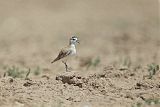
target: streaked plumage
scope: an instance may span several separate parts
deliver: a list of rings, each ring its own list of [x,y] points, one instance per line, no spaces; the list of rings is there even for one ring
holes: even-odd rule
[[[57,58],[56,58],[50,63],[53,63],[61,59],[66,57],[71,54],[71,51],[67,49],[63,49],[59,52],[59,56],[58,54]]]

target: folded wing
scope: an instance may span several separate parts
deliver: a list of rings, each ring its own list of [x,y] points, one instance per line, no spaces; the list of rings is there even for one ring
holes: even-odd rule
[[[56,57],[58,58],[56,58],[50,63],[53,63],[67,56],[71,54],[71,51],[69,50],[62,50],[58,53],[60,54]]]

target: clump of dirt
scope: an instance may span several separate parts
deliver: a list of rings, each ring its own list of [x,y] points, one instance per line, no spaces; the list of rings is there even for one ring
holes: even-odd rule
[[[105,68],[105,70],[101,72],[95,73],[91,73],[86,75],[81,72],[66,72],[58,75],[54,78],[29,79],[29,80],[8,77],[0,78],[1,100],[0,98],[1,105],[7,105],[9,101],[12,101],[15,106],[17,102],[25,106],[32,106],[34,105],[39,106],[43,105],[50,106],[57,104],[65,107],[74,106],[80,106],[88,104],[92,107],[100,106],[104,107],[107,106],[114,107],[118,105],[125,106],[130,106],[137,102],[142,102],[142,104],[146,100],[150,98],[160,98],[160,92],[159,94],[160,87],[160,83],[158,78],[159,72],[152,79],[146,78],[147,71],[144,69],[140,69],[136,71],[132,69],[125,70],[121,70],[116,68]]]
[[[64,84],[67,83],[71,85],[72,84],[75,86],[77,86],[81,88],[82,88],[82,84],[85,83],[86,79],[87,78],[85,78],[80,75],[73,73],[65,73],[62,75],[63,74],[56,76],[56,80],[62,81]]]

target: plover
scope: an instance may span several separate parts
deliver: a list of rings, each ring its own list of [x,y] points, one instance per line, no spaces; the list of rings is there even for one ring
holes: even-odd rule
[[[58,55],[51,63],[53,63],[57,61],[62,60],[62,62],[65,66],[66,71],[70,71],[68,69],[67,60],[68,60],[70,56],[72,56],[76,55],[76,44],[80,42],[79,41],[77,37],[76,36],[72,36],[69,40],[69,45],[66,47],[62,49],[61,50]]]

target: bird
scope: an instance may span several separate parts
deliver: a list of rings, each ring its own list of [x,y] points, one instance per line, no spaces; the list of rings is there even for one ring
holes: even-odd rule
[[[69,45],[66,47],[61,49],[58,55],[51,63],[54,63],[60,60],[63,61],[61,62],[65,65],[65,69],[67,73],[69,70],[69,68],[67,64],[67,59],[68,61],[69,57],[76,55],[77,51],[76,53],[76,48],[77,42],[79,44],[80,43],[78,39],[78,37],[74,36],[72,36],[69,40]]]

